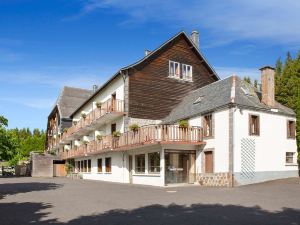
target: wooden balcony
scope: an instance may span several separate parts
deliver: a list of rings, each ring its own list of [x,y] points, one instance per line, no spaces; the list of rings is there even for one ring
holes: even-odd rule
[[[102,140],[92,141],[86,145],[83,144],[76,149],[72,149],[68,151],[62,152],[60,156],[64,159],[91,155],[109,151],[125,151],[134,148],[140,147],[145,145],[154,144],[186,144],[199,145],[203,144],[203,132],[201,127],[197,127],[181,128],[175,125],[158,125],[156,126],[148,126],[139,128],[137,131],[132,131],[121,134],[120,137],[114,137],[110,135],[103,137]]]
[[[124,115],[124,101],[115,99],[116,100],[110,99],[100,105],[102,106],[98,108],[98,107],[93,110],[89,113],[87,114],[85,118],[82,118],[78,121],[74,125],[67,129],[67,131],[62,134],[62,136],[61,140],[64,141],[69,141],[80,136],[84,135],[92,130],[97,129],[95,128],[109,119],[113,119],[118,116],[123,115]]]

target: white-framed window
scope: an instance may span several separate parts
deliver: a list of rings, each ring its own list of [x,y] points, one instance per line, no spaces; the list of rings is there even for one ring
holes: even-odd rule
[[[286,164],[293,164],[294,162],[294,152],[286,152]]]
[[[186,64],[182,64],[182,73],[180,78],[186,80],[192,81],[192,66]]]
[[[169,61],[169,76],[175,78],[180,78],[180,63],[172,61]]]
[[[160,171],[160,152],[154,152],[152,153],[148,153],[148,172],[151,173],[159,173]]]
[[[192,81],[192,66],[190,65],[185,64],[181,64],[178,62],[173,61],[169,61],[169,77],[178,79],[188,81]]]

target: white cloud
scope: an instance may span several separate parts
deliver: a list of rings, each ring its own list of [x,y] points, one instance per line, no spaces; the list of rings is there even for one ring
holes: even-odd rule
[[[6,97],[2,97],[1,99],[0,97],[0,101],[3,101],[16,104],[21,105],[32,108],[39,109],[47,109],[51,108],[54,104],[55,103],[55,99],[51,98],[23,98],[17,97],[19,98]]]
[[[163,0],[165,1],[155,0],[150,1],[130,0],[126,1],[120,0],[89,0],[84,2],[80,15],[84,15],[100,9],[105,10],[106,8],[113,9],[119,13],[128,15],[128,19],[122,23],[139,23],[149,21],[157,21],[180,26],[186,26],[209,30],[212,36],[210,46],[216,42],[220,44],[230,42],[235,40],[256,39],[267,41],[272,41],[277,43],[292,44],[299,44],[300,40],[300,1],[292,0],[287,0],[283,2],[280,0],[253,0],[249,1],[243,0],[229,0],[225,1],[221,0],[201,0],[203,1],[195,0],[186,1],[174,0]]]
[[[234,75],[240,76],[238,77],[242,78],[248,76],[254,79],[260,80],[260,72],[258,68],[250,68],[232,67],[215,67],[215,69],[217,73],[220,77],[221,79]]]
[[[114,70],[109,68],[102,70],[98,69],[106,76],[100,75],[96,75],[96,72],[91,71],[85,67],[64,67],[50,66],[39,69],[29,71],[27,70],[5,71],[0,71],[0,83],[19,84],[41,85],[55,87],[71,86],[76,87],[91,89],[94,84],[99,85],[106,81],[109,77],[113,75]]]

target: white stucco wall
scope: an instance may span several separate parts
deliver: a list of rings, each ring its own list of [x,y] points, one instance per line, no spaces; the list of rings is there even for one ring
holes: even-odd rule
[[[296,140],[287,138],[287,120],[295,120],[295,118],[262,112],[246,110],[241,110],[237,109],[234,114],[234,172],[237,173],[237,178],[238,180],[240,175],[238,174],[242,172],[242,139],[247,140],[251,140],[255,147],[255,153],[250,155],[255,155],[254,160],[254,166],[256,175],[248,181],[244,181],[252,183],[251,179],[255,182],[257,182],[279,178],[289,177],[291,175],[290,171],[296,171],[298,168],[296,164],[297,153]],[[260,121],[260,136],[249,136],[249,114],[259,115]],[[286,164],[286,152],[294,152],[294,164],[290,165]]]
[[[89,179],[107,181],[124,183],[128,183],[129,181],[129,175],[126,163],[127,163],[126,159],[123,160],[123,153],[121,152],[116,152],[112,153],[105,153],[98,155],[96,155],[91,157],[79,158],[75,160],[77,161],[91,159],[91,172],[89,173],[82,173],[83,175],[83,179]],[[105,170],[105,158],[107,157],[111,157],[111,173],[106,173]],[[98,173],[97,159],[102,157],[102,173]]]
[[[132,183],[135,184],[149,185],[158,186],[164,186],[164,157],[161,157],[160,168],[161,166],[160,173],[154,174],[148,172],[148,153],[155,152],[160,152],[161,156],[165,155],[163,151],[158,145],[155,147],[149,147],[141,148],[125,152],[125,153],[121,152],[105,153],[89,157],[79,158],[74,161],[86,160],[91,159],[91,172],[87,172],[83,173],[83,179],[88,179],[115,182],[125,183],[129,183],[129,155],[132,155],[133,162],[132,169],[133,167],[132,176]],[[135,172],[135,154],[145,154],[145,173],[141,174]],[[111,169],[111,173],[105,173],[105,157],[111,157]],[[97,159],[102,158],[102,173],[98,173]]]
[[[96,102],[104,102],[110,98],[113,93],[116,93],[116,99],[119,100],[124,100],[124,82],[122,77],[120,76],[114,80],[106,87],[89,101],[84,107],[73,116],[73,120],[79,120],[81,117],[81,112],[89,113],[91,111],[96,108],[95,103]]]
[[[203,138],[206,144],[202,150],[197,151],[196,160],[196,172],[199,173],[204,172],[201,165],[202,163],[202,158],[205,150],[214,150],[214,173],[223,172],[228,172],[229,170],[229,114],[229,110],[222,110],[224,111],[213,112],[214,128],[214,133],[213,138]],[[202,117],[198,116],[189,120],[189,126],[202,126]]]

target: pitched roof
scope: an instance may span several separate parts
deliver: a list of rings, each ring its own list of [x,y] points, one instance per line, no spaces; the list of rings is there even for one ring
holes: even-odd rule
[[[182,119],[187,119],[199,115],[214,111],[220,108],[227,107],[231,104],[234,104],[243,107],[256,110],[268,111],[274,113],[283,114],[293,116],[295,116],[295,112],[293,110],[286,107],[277,102],[276,102],[274,107],[270,107],[262,103],[260,99],[261,93],[259,92],[251,85],[237,77],[236,78],[236,83],[235,88],[236,89],[232,90],[233,84],[233,76],[221,80],[213,83],[193,91],[185,97],[183,99],[171,112],[167,117],[163,119],[163,123],[170,123],[175,122]],[[271,110],[272,109],[277,109],[278,112]],[[234,97],[234,101],[232,101],[231,97]]]
[[[64,86],[55,104],[51,113],[49,114],[51,115],[56,107],[57,107],[58,110],[61,118],[70,118],[71,114],[86,100],[93,94],[93,91],[79,88]]]
[[[184,31],[181,31],[165,42],[160,46],[141,59],[134,63],[129,65],[122,68],[108,80],[99,88],[98,88],[96,92],[87,99],[82,105],[77,108],[71,116],[72,116],[79,110],[88,102],[101,91],[112,81],[117,77],[122,74],[122,72],[140,65],[148,60],[150,60],[159,53],[159,51],[165,47],[170,43],[178,38],[182,36],[183,37],[191,44],[192,49],[194,49],[196,53],[204,62],[207,66],[211,72],[214,77],[215,75],[216,80],[220,79],[216,72],[208,62],[204,56],[202,54],[199,49],[193,42],[190,38]]]

